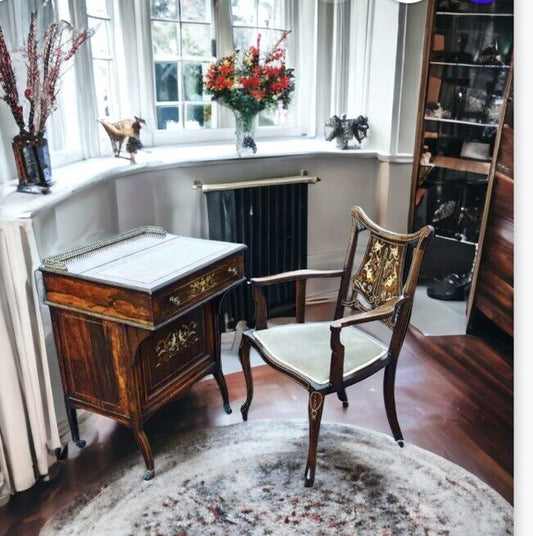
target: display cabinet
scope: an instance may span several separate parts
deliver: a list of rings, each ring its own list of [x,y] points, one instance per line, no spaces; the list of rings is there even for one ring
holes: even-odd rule
[[[427,224],[435,226],[436,238],[428,250],[421,277],[439,279],[450,273],[458,274],[464,282],[470,278],[477,249],[489,183],[492,179],[491,168],[506,85],[512,61],[513,37],[513,0],[429,0],[413,171],[409,223],[410,231],[415,231]]]

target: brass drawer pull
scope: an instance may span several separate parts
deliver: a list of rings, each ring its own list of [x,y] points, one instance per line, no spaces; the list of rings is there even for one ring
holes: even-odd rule
[[[238,273],[238,269],[235,267],[228,267],[227,272],[233,276],[236,276]]]
[[[181,303],[181,301],[179,297],[177,296],[170,296],[168,300],[172,305],[179,306]]]

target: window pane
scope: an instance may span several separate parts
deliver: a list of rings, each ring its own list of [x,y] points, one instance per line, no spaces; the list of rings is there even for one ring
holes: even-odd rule
[[[211,57],[211,38],[210,27],[206,25],[190,24],[182,24],[182,36],[183,56],[190,56]]]
[[[182,128],[179,121],[179,106],[156,106],[157,118],[157,128],[163,130],[177,130]]]
[[[90,42],[93,57],[104,58],[110,58],[110,49],[108,31],[108,23],[104,21],[99,21],[94,19],[89,21],[90,26],[96,27],[95,33],[89,42]]]
[[[204,92],[204,77],[208,67],[208,64],[194,63],[185,63],[183,68],[185,101],[209,101],[211,97]]]
[[[283,13],[282,12],[283,3],[276,0],[260,0],[258,8],[258,27],[265,27],[281,29]]]
[[[177,55],[179,52],[177,31],[179,26],[175,23],[157,22],[152,22],[152,36],[154,55],[163,55],[167,54],[172,55]]]
[[[111,104],[111,97],[112,93],[111,86],[111,81],[110,62],[106,60],[94,60],[93,63],[95,87],[98,110],[98,117],[102,118],[111,116],[113,112]]]
[[[287,120],[288,110],[283,109],[280,104],[277,109],[273,110],[265,110],[259,114],[258,121],[258,126],[264,126],[287,125]]]
[[[87,14],[90,16],[105,17],[106,19],[109,15],[107,8],[107,0],[86,0]]]
[[[242,50],[247,49],[251,44],[255,45],[257,38],[257,32],[255,28],[234,28],[233,35],[234,33],[234,43],[236,48]]]
[[[209,22],[211,18],[210,13],[210,4],[208,0],[181,0],[181,20],[186,21],[205,22]]]
[[[152,18],[158,18],[176,20],[178,11],[177,10],[177,0],[151,0],[151,14]]]
[[[233,24],[236,25],[257,26],[256,15],[255,0],[232,0],[232,6]]]
[[[156,101],[176,101],[179,100],[177,62],[168,63],[162,62],[155,62],[155,69],[156,95]]]
[[[186,129],[199,128],[211,128],[211,105],[186,104]]]

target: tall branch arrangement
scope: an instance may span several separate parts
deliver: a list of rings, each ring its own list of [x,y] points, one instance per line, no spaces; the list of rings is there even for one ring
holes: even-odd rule
[[[273,108],[280,102],[285,110],[290,102],[291,94],[294,89],[294,76],[293,69],[286,68],[285,59],[285,48],[281,45],[291,31],[285,31],[277,42],[265,56],[261,57],[260,48],[261,34],[258,35],[256,46],[250,46],[242,55],[237,48],[231,54],[221,58],[209,67],[205,80],[205,86],[208,93],[212,95],[212,100],[247,115],[255,114],[267,108]]]
[[[60,87],[58,83],[64,71],[64,66],[76,53],[81,45],[94,34],[94,29],[77,29],[66,21],[53,22],[46,28],[41,42],[36,38],[37,15],[32,12],[28,36],[22,54],[26,67],[26,76],[25,85],[21,88],[17,83],[12,56],[8,49],[1,26],[0,27],[0,86],[3,92],[0,97],[9,107],[20,130],[19,136],[31,137],[43,135],[47,119],[57,106],[57,98]]]

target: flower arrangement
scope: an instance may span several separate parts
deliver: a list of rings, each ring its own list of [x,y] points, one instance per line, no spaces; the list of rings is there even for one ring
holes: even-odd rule
[[[41,46],[36,36],[37,14],[32,12],[28,36],[22,53],[26,66],[26,80],[20,92],[18,87],[12,58],[7,46],[1,26],[0,28],[0,83],[3,93],[0,97],[9,107],[17,125],[20,130],[19,137],[24,138],[30,138],[43,135],[45,130],[45,124],[49,116],[57,108],[58,82],[63,73],[62,66],[75,55],[81,45],[93,35],[94,29],[81,30],[76,28],[66,21],[52,22],[45,30]]]
[[[282,44],[291,31],[286,30],[273,47],[262,58],[260,48],[262,34],[258,35],[256,44],[249,47],[242,53],[237,49],[230,54],[221,58],[209,67],[205,79],[205,87],[207,92],[212,95],[212,100],[221,104],[236,112],[237,130],[238,132],[240,119],[245,130],[251,130],[255,116],[263,110],[276,108],[280,103],[284,110],[288,108],[294,88],[294,73],[292,69],[286,67],[285,58],[286,51]],[[250,139],[244,143],[252,144],[255,152],[255,143]]]

